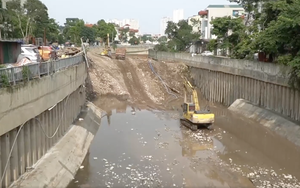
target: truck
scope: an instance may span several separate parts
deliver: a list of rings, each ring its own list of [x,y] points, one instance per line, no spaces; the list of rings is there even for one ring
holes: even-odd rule
[[[115,52],[116,59],[121,59],[125,60],[126,56],[126,48],[117,48]]]

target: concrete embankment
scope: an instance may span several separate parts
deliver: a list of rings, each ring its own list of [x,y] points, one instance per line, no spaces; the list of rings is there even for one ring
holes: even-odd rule
[[[267,156],[275,161],[279,164],[285,164],[285,168],[290,170],[292,173],[297,174],[300,167],[300,163],[299,159],[300,151],[299,147],[300,145],[300,126],[295,123],[291,120],[287,119],[283,117],[279,114],[274,113],[269,110],[261,108],[252,104],[248,101],[243,99],[237,99],[228,109],[238,116],[246,118],[252,120],[258,124],[258,126],[247,127],[239,126],[235,126],[230,132],[236,132],[242,138],[247,142],[251,142],[251,146],[252,145],[258,148]],[[263,130],[259,129],[262,125],[264,128]],[[257,139],[252,139],[254,134]],[[271,147],[272,145],[276,145],[276,147]]]
[[[288,86],[288,74],[290,70],[289,67],[277,64],[235,59],[217,57],[193,56],[187,53],[179,53],[159,52],[151,50],[149,52],[149,57],[158,60],[182,61],[190,67],[191,76],[194,80],[197,87],[200,88],[201,92],[205,98],[213,102],[217,102],[229,106],[237,99],[243,98],[249,101],[253,104],[280,114],[293,120],[300,121],[300,108],[299,104],[300,96],[300,92]]]
[[[84,119],[76,123],[76,125],[72,125],[71,127],[64,137],[52,148],[49,151],[44,157],[40,159],[30,172],[27,173],[11,186],[14,187],[22,187],[26,188],[39,187],[66,187],[69,183],[74,177],[76,173],[83,161],[86,155],[92,141],[94,137],[100,126],[101,118],[102,113],[100,109],[95,106],[91,103],[88,103],[86,109],[78,116]]]

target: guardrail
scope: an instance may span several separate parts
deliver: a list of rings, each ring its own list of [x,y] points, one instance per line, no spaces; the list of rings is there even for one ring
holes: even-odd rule
[[[83,56],[81,53],[80,54],[67,58],[57,60],[53,61],[38,63],[34,63],[18,67],[4,68],[0,69],[0,87],[3,87],[3,85],[14,85],[18,82],[23,81],[28,81],[35,78],[39,78],[44,75],[48,75],[67,68],[74,65],[81,63],[84,61]]]

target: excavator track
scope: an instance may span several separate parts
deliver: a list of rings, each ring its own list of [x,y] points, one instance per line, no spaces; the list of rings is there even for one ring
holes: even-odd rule
[[[193,131],[197,131],[198,129],[198,125],[196,124],[194,124],[189,121],[185,119],[181,118],[180,121],[181,125],[182,125],[192,130]],[[203,125],[203,127],[205,127],[210,130],[211,130],[215,129],[213,128],[213,124],[206,124],[208,125]]]
[[[197,131],[198,130],[198,126],[194,124],[193,124],[189,121],[185,119],[180,119],[180,121],[181,125],[182,125],[192,130],[193,131]]]

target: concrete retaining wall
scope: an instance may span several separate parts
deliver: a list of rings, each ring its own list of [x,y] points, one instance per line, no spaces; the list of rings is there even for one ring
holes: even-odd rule
[[[288,86],[288,76],[289,68],[274,64],[269,63],[246,61],[248,60],[237,60],[226,58],[196,56],[192,57],[190,54],[182,53],[178,53],[156,52],[152,50],[149,50],[149,57],[154,59],[161,60],[181,61],[190,66],[191,75],[194,79],[196,86],[198,87],[205,98],[211,101],[221,103],[227,106],[231,105],[236,99],[245,99],[258,106],[278,113],[300,122],[299,105],[300,95],[299,91],[293,89]]]
[[[83,161],[86,155],[90,145],[92,141],[100,126],[101,120],[101,111],[91,103],[88,103],[88,107],[84,113],[79,116],[85,120],[75,123],[78,125],[72,125],[70,129],[66,134],[53,148],[49,150],[48,154],[46,155],[35,165],[33,170],[22,177],[12,187],[30,188],[35,187],[67,187],[71,180],[75,177],[76,173]]]
[[[49,76],[45,76],[40,79],[30,81],[25,85],[20,85],[13,88],[5,89],[0,89],[0,105],[1,103],[0,112],[0,136],[13,129],[19,126],[23,123],[27,121],[40,114],[60,101],[77,89],[81,85],[85,83],[86,75],[87,77],[85,63],[81,63],[80,65],[74,66],[62,71]]]
[[[252,119],[258,122],[264,126],[268,128],[285,138],[299,146],[300,146],[300,137],[294,135],[300,135],[300,126],[299,126],[291,121],[285,119],[272,112],[258,107],[243,99],[237,99],[228,109],[236,113],[243,115],[248,118]]]
[[[83,87],[87,74],[86,67],[83,62],[77,65],[72,66],[67,69],[54,73],[53,75],[45,76],[40,79],[30,81],[24,85],[18,85],[14,88],[4,89],[0,89],[0,101],[1,105],[0,112],[0,138],[1,142],[0,147],[1,158],[0,167],[0,177],[4,177],[0,183],[0,187],[8,187],[21,176],[32,170],[37,161],[43,157],[65,134],[82,109],[80,108],[84,105],[86,98],[85,87]],[[48,163],[49,167],[53,164]]]
[[[257,148],[265,154],[265,155],[279,164],[285,164],[285,169],[287,169],[294,174],[298,174],[300,166],[300,162],[299,158],[300,152],[299,145],[300,147],[300,126],[293,122],[289,120],[284,118],[277,114],[265,109],[258,107],[243,99],[238,99],[228,108],[234,114],[242,118],[246,118],[258,123],[257,126],[254,125],[250,127],[242,125],[236,125],[229,130],[242,139],[246,142],[250,144],[255,148]],[[265,126],[262,130],[261,126]],[[278,147],[273,147],[275,145]],[[260,127],[259,129],[256,127]],[[289,143],[293,143],[292,145]]]

